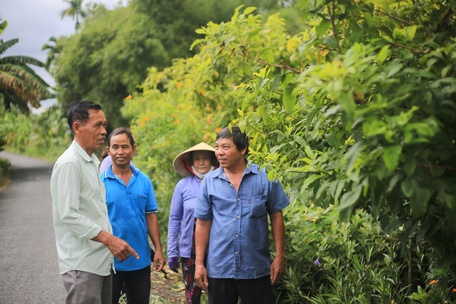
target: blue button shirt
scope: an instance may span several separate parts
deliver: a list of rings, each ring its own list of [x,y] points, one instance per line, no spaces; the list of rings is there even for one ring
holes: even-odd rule
[[[140,258],[136,259],[133,255],[121,262],[114,258],[114,265],[116,270],[123,271],[131,271],[145,268],[151,264],[151,250],[148,239],[149,238],[146,219],[146,213],[154,213],[158,211],[158,208],[153,186],[148,176],[144,173],[132,166],[130,166],[133,173],[129,181],[128,186],[119,178],[114,175],[111,166],[99,176],[106,187],[106,202],[111,223],[114,235],[126,241],[138,254]]]
[[[258,165],[250,164],[245,171],[237,192],[226,176],[223,168],[219,168],[204,178],[198,197],[195,213],[196,218],[212,221],[208,245],[206,267],[209,278],[255,279],[269,275],[271,259],[269,249],[268,215],[278,212],[290,204],[281,184],[277,181],[270,182],[264,169],[260,171]]]

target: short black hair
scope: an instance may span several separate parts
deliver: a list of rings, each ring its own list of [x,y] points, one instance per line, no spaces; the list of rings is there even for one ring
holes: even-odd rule
[[[113,130],[110,134],[107,141],[108,147],[110,147],[111,138],[114,136],[122,134],[126,134],[126,135],[129,140],[132,147],[135,145],[135,139],[132,133],[128,128],[121,127]]]
[[[69,127],[72,133],[74,134],[74,132],[72,128],[73,124],[75,121],[79,121],[83,124],[84,124],[88,121],[89,117],[89,110],[102,110],[102,109],[101,105],[92,102],[86,101],[83,101],[79,102],[75,102],[71,104],[68,108],[67,113],[67,119]]]
[[[247,136],[244,132],[242,132],[240,128],[236,126],[231,126],[233,127],[226,127],[220,131],[217,135],[216,140],[220,139],[221,138],[228,138],[226,139],[232,138],[233,141],[238,151],[241,151],[246,148],[245,156],[249,155],[248,154],[249,146],[249,140]]]

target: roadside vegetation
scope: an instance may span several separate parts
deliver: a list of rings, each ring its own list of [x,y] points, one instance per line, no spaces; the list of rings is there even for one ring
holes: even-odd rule
[[[0,191],[8,184],[9,178],[9,174],[11,167],[11,165],[9,161],[5,159],[1,158],[0,159]]]
[[[144,20],[133,12],[139,8],[144,12],[155,8],[133,0],[129,9],[119,8],[124,14],[94,8],[75,35],[55,40],[62,49],[50,67],[58,84],[59,105],[36,117],[27,118],[18,113],[5,115],[19,122],[18,127],[7,131],[7,148],[16,151],[42,153],[63,151],[69,140],[61,109],[72,99],[89,99],[102,102],[113,128],[127,123],[139,141],[134,163],[152,178],[160,207],[160,226],[165,241],[170,198],[179,176],[173,170],[172,161],[179,152],[201,141],[213,144],[219,129],[232,124],[239,125],[251,138],[250,159],[267,168],[270,177],[282,182],[293,204],[285,210],[287,234],[287,268],[284,280],[275,290],[279,303],[454,303],[456,299],[456,187],[456,145],[456,20],[453,1],[351,1],[281,1],[281,8],[240,6],[232,10],[229,18],[202,24],[194,28],[198,36],[175,49],[167,51],[178,39],[179,18],[174,19],[174,26],[153,33],[174,33],[158,39],[130,34],[137,23],[120,22],[124,27],[113,32],[108,20],[129,14],[129,19]],[[145,65],[141,50],[156,59],[138,74],[135,64]],[[117,50],[116,58],[103,57],[105,50]],[[93,45],[91,37],[103,39]],[[85,56],[76,52],[83,48]]]

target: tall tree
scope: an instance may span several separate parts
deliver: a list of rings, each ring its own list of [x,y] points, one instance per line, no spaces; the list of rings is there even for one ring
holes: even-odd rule
[[[84,1],[85,0],[62,0],[70,5],[69,6],[69,7],[61,12],[61,16],[62,20],[65,16],[72,17],[72,19],[76,21],[75,28],[78,31],[80,27],[80,20],[86,17],[86,12],[83,10],[82,5]]]
[[[45,69],[49,70],[51,66],[55,63],[57,57],[62,50],[63,46],[60,42],[59,44],[59,39],[64,39],[64,37],[60,38],[57,38],[53,36],[49,38],[49,42],[43,45],[42,47],[42,51],[47,51],[47,57],[45,65]]]
[[[0,100],[4,105],[6,109],[10,109],[13,105],[18,107],[20,111],[28,115],[30,111],[30,106],[36,108],[40,107],[40,101],[47,99],[52,98],[53,94],[49,91],[50,87],[29,65],[40,67],[45,67],[44,63],[31,57],[25,56],[1,56],[7,50],[18,42],[18,38],[4,41],[0,38]],[[7,21],[0,22],[0,35],[7,28]]]
[[[59,87],[59,103],[66,104],[78,99],[89,99],[98,101],[106,112],[111,128],[129,123],[118,113],[125,97],[139,90],[138,87],[147,75],[147,69],[152,66],[161,69],[171,64],[173,58],[189,57],[195,52],[190,50],[191,42],[200,36],[194,31],[209,22],[220,22],[229,20],[236,6],[242,0],[200,0],[168,1],[151,0],[147,1],[131,1],[127,7],[119,7],[113,10],[107,10],[102,4],[89,8],[81,30],[64,42],[64,47],[57,60],[53,74]],[[265,3],[263,11],[269,10],[271,0],[261,0]]]

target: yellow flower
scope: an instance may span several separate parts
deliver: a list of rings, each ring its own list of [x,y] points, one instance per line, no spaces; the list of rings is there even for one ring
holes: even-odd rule
[[[431,281],[430,281],[429,285],[432,285],[440,281],[438,280],[433,280]]]
[[[176,87],[181,87],[185,84],[181,83],[178,83],[177,82]]]
[[[216,128],[215,131],[217,133],[218,133],[223,129],[219,128]]]
[[[124,99],[126,100],[130,100],[133,98],[131,97],[133,96],[129,95]]]
[[[172,123],[176,125],[180,123],[180,120],[177,120]]]
[[[175,118],[179,115],[175,113],[171,116],[173,116]]]

